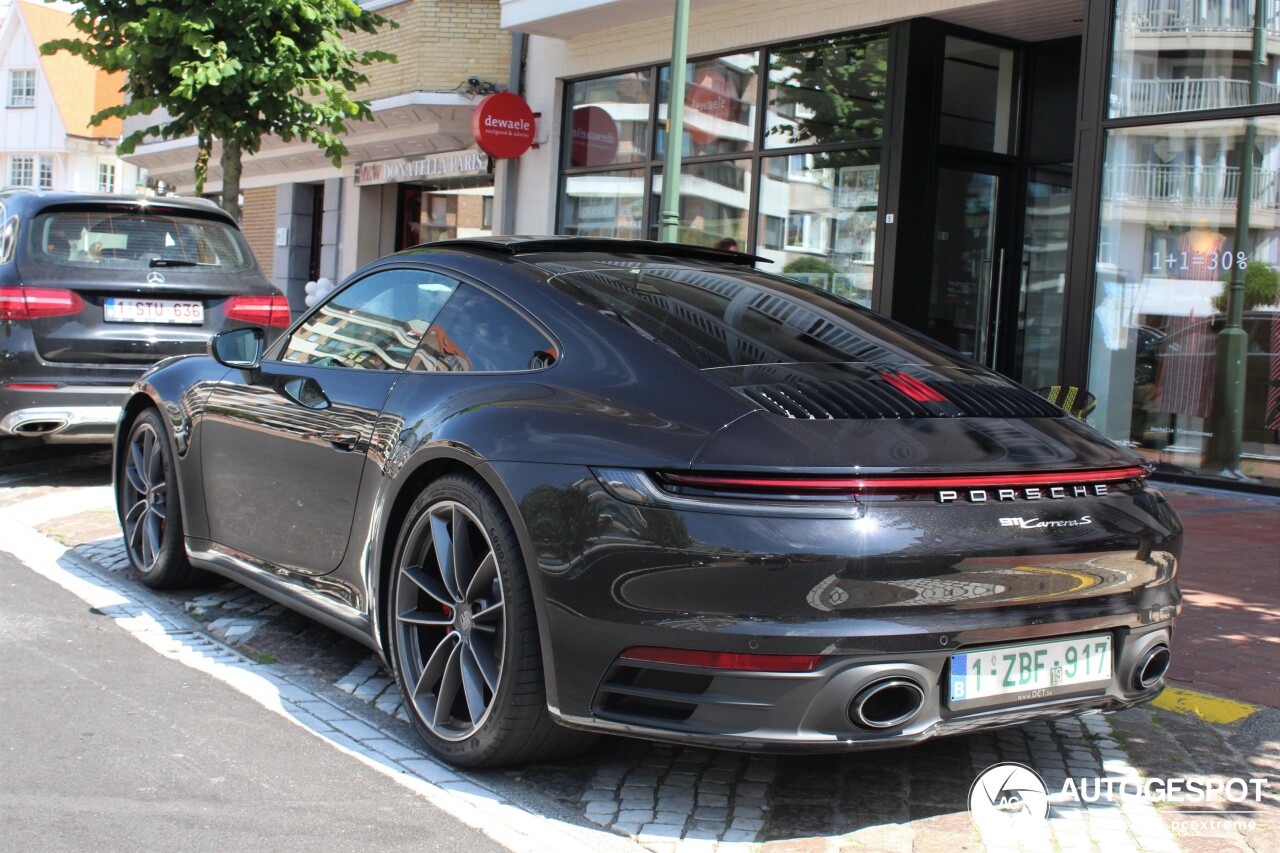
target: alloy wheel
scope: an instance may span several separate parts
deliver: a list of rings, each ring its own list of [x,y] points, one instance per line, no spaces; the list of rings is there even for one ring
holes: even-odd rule
[[[421,720],[435,736],[451,741],[462,741],[478,731],[489,715],[500,680],[505,653],[504,592],[495,550],[484,527],[472,510],[459,502],[447,500],[435,503],[417,519],[402,552],[394,599],[394,627],[399,665],[413,705]]]
[[[152,571],[160,557],[168,510],[168,491],[161,439],[150,424],[141,422],[131,435],[124,467],[124,491],[125,499],[124,528],[126,545],[135,564],[143,573]]]

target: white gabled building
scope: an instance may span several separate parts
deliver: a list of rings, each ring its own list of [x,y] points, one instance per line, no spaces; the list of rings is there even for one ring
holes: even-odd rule
[[[50,40],[78,36],[69,13],[37,3],[20,0],[11,4],[0,22],[0,185],[29,186],[46,190],[135,193],[145,177],[139,168],[117,157],[116,149],[121,133],[121,121],[113,118],[96,127],[89,124],[90,117],[107,106],[123,103],[123,74],[110,75],[65,52],[41,57],[39,47]]]

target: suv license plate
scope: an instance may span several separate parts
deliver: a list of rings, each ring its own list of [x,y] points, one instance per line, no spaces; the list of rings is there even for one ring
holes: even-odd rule
[[[949,685],[950,708],[961,709],[985,705],[1036,701],[1105,686],[1110,681],[1112,673],[1112,644],[1110,634],[1094,635],[984,649],[952,656],[950,660]]]
[[[104,319],[108,322],[133,323],[182,324],[200,325],[204,320],[204,307],[201,301],[152,300],[117,298],[106,298],[104,306]]]

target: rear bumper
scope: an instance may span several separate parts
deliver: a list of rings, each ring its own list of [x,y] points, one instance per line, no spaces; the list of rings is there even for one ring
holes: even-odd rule
[[[914,743],[931,737],[1086,710],[1122,708],[1152,699],[1161,685],[1135,688],[1132,674],[1147,650],[1170,641],[1172,622],[1182,604],[1176,581],[1182,526],[1159,492],[1133,481],[1097,495],[1041,503],[961,504],[917,498],[856,503],[842,515],[779,514],[771,504],[726,510],[723,504],[654,506],[623,501],[584,469],[567,466],[492,463],[515,499],[528,534],[527,564],[539,593],[551,712],[569,726],[740,749],[846,750]],[[1023,695],[1006,704],[954,703],[944,694],[954,653],[1105,633],[1112,638],[1113,678],[1086,690],[1057,687]],[[666,663],[636,663],[631,647],[752,655],[817,656],[823,660],[813,672],[735,671]],[[878,679],[907,679],[920,694],[919,707],[901,725],[869,729],[851,720],[850,703]]]
[[[1165,686],[1162,678],[1144,690],[1133,679],[1150,651],[1170,643],[1170,622],[1134,631],[1123,629],[1112,631],[1114,668],[1109,684],[1086,691],[1069,691],[969,710],[952,710],[944,690],[951,651],[834,658],[812,673],[745,673],[646,663],[638,668],[633,661],[618,661],[604,678],[591,714],[557,713],[561,722],[572,727],[660,740],[750,751],[797,752],[842,752],[906,746],[936,737],[1022,724],[1029,721],[1098,710],[1118,710],[1153,700]],[[918,708],[903,723],[873,730],[853,720],[854,699],[870,686],[891,680],[915,684],[922,693]]]
[[[12,436],[41,439],[52,443],[71,443],[110,444],[113,440],[120,409],[130,388],[130,384],[63,386],[46,390],[19,390],[0,386],[0,436]]]

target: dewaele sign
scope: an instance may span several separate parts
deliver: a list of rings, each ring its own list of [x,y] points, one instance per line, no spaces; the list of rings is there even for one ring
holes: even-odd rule
[[[489,157],[476,148],[416,157],[364,162],[355,166],[355,186],[365,186],[412,181],[429,181],[463,177],[484,176],[489,173]]]
[[[474,139],[481,150],[496,159],[516,158],[525,153],[533,144],[536,131],[536,118],[529,105],[523,98],[508,92],[499,92],[487,96],[478,103],[472,115],[472,130]]]

